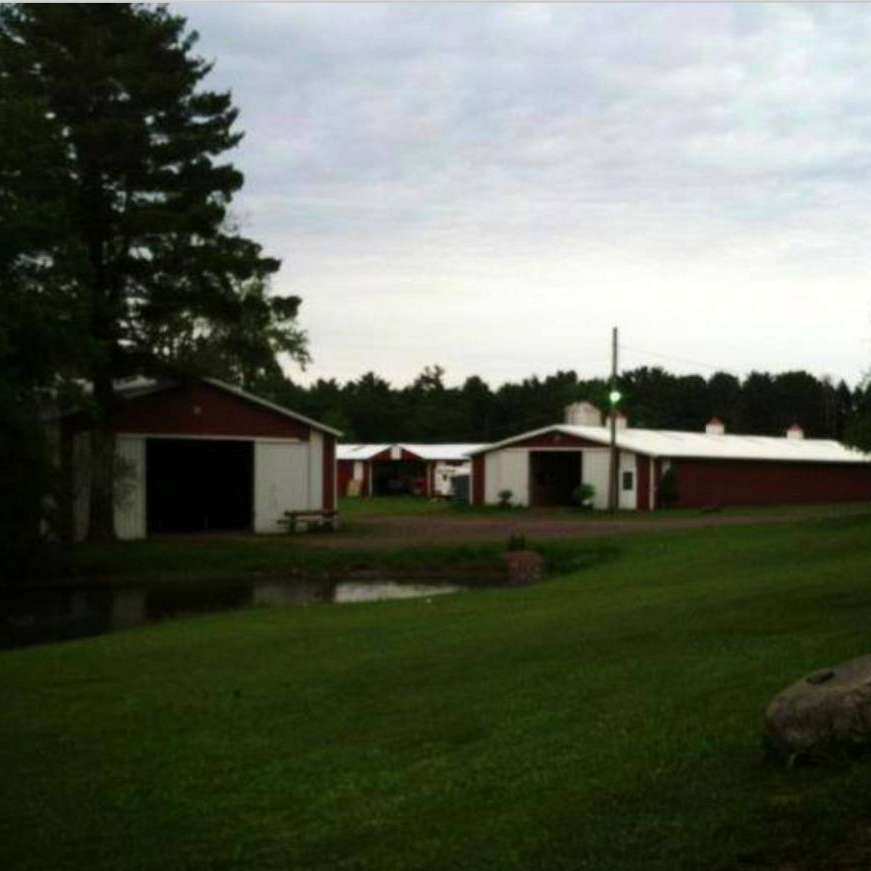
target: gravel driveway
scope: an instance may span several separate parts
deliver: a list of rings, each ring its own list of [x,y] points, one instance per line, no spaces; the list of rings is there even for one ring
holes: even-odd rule
[[[711,514],[694,517],[680,517],[664,519],[562,520],[531,514],[521,516],[487,517],[391,516],[355,517],[342,535],[305,536],[306,544],[319,547],[375,547],[414,544],[418,545],[492,541],[499,541],[513,534],[521,534],[533,539],[583,538],[673,529],[677,530],[742,525],[772,524],[799,520],[808,515],[787,512],[767,514],[757,513],[727,515]]]

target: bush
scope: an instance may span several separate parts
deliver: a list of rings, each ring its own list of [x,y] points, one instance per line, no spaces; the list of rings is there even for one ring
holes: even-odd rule
[[[592,484],[586,483],[582,483],[572,491],[572,502],[578,509],[585,510],[591,510],[593,507],[593,500],[595,496],[595,488]]]
[[[506,509],[511,507],[513,495],[513,491],[509,489],[504,489],[498,492],[498,507]]]
[[[513,534],[508,537],[506,548],[509,551],[523,551],[528,550],[525,536],[521,534]]]

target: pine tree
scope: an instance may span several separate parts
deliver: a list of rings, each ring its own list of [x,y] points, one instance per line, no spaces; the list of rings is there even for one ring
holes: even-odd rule
[[[240,235],[228,220],[228,207],[244,181],[239,170],[220,158],[241,140],[230,95],[199,88],[213,65],[193,53],[198,34],[186,31],[185,20],[161,7],[125,4],[21,5],[0,6],[0,120],[14,116],[43,145],[26,164],[6,173],[0,148],[0,235],[19,246],[13,254],[41,271],[37,287],[51,287],[60,301],[53,317],[65,317],[75,350],[68,363],[93,385],[89,538],[103,540],[114,538],[112,501],[115,447],[110,425],[114,380],[135,374],[156,375],[206,365],[218,358],[232,361],[227,374],[242,382],[274,368],[276,351],[305,361],[305,337],[294,324],[299,298],[270,296],[265,289],[279,262],[263,255],[258,244]],[[51,234],[26,232],[47,203],[57,217]]]

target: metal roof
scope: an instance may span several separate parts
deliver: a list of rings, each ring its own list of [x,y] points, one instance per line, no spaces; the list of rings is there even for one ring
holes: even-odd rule
[[[615,438],[619,449],[655,457],[713,459],[787,461],[830,463],[871,463],[871,456],[833,440],[796,438],[624,428],[618,428]],[[610,431],[608,427],[578,426],[559,424],[524,433],[481,448],[470,453],[480,454],[546,433],[556,432],[585,439],[603,445],[610,444]]]
[[[384,444],[339,444],[337,448],[337,459],[342,460],[369,460],[384,451],[394,448],[398,448],[416,456],[425,461],[467,461],[471,452],[487,446],[477,443],[426,444],[414,443],[386,443]]]
[[[399,447],[428,461],[468,461],[470,453],[486,446],[480,443],[421,444],[413,443],[402,443]]]
[[[337,460],[356,460],[363,461],[368,460],[385,450],[389,450],[392,444],[387,443],[383,444],[337,444]]]

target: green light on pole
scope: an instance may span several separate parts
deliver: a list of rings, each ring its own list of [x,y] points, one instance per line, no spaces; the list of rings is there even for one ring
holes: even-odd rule
[[[617,390],[612,390],[609,394],[609,399],[612,406],[617,405],[622,397],[622,394]]]

